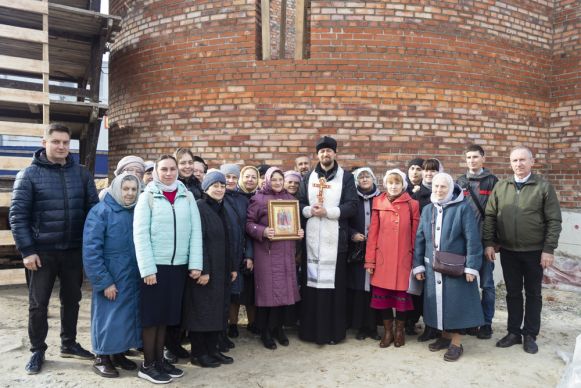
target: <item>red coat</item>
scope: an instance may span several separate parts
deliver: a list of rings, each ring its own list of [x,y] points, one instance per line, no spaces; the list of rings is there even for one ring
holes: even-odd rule
[[[370,228],[368,234],[365,263],[365,268],[375,269],[371,279],[371,285],[390,290],[407,291],[412,262],[415,239],[420,217],[418,201],[412,199],[408,193],[403,194],[391,203],[388,199],[386,192],[374,199],[373,203]]]

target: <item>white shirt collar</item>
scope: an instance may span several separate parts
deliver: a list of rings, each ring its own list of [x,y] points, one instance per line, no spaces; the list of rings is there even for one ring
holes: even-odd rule
[[[525,178],[520,179],[516,177],[516,174],[514,177],[515,182],[518,183],[523,183],[527,182],[530,177],[532,174],[533,173],[529,173]]]

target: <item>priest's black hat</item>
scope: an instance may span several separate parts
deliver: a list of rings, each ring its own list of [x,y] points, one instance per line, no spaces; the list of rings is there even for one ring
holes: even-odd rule
[[[332,149],[335,153],[337,148],[337,143],[335,139],[331,137],[327,136],[323,136],[318,140],[316,144],[316,148],[317,152],[322,149],[327,148]]]

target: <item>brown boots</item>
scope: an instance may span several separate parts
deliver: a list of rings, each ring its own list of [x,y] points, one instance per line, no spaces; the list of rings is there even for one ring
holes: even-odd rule
[[[383,320],[384,329],[385,329],[383,337],[380,341],[379,347],[384,348],[385,348],[389,347],[394,340],[393,329],[393,319],[388,319],[390,320]]]
[[[396,320],[395,338],[394,343],[395,347],[400,347],[405,345],[405,321],[400,320]]]

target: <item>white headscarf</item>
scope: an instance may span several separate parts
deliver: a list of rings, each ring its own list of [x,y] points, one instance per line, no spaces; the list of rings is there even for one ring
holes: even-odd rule
[[[444,205],[450,202],[453,196],[454,190],[454,180],[449,174],[441,172],[437,174],[433,177],[432,184],[433,187],[433,182],[437,179],[444,179],[448,184],[449,190],[445,198],[441,200],[437,199],[435,194],[432,190],[432,193],[430,199],[433,204]]]
[[[399,175],[402,179],[403,183],[403,188],[402,193],[406,191],[408,186],[408,181],[405,173],[398,169],[392,169],[387,171],[386,172],[383,179],[384,188],[386,185],[387,187],[387,177],[391,174],[395,174]]]
[[[140,192],[140,187],[141,183],[137,177],[127,172],[123,172],[114,178],[109,189],[109,193],[118,204],[123,207],[127,209],[133,208],[136,204],[138,196]],[[135,199],[132,204],[126,205],[122,197],[122,186],[124,181],[134,181],[137,185],[137,191]]]
[[[355,183],[356,186],[358,186],[358,179],[359,175],[363,172],[365,172],[369,173],[371,177],[374,184],[377,185],[377,181],[376,177],[373,172],[369,167],[362,167],[360,168],[359,168],[354,171],[353,172]]]
[[[174,181],[169,185],[166,185],[161,182],[159,176],[157,172],[157,168],[158,162],[156,162],[154,168],[152,172],[153,180],[150,184],[152,183],[156,185],[161,191],[168,192],[172,192],[176,190],[178,186],[178,175],[180,175],[176,173],[176,177]],[[173,160],[175,159],[167,158]]]

